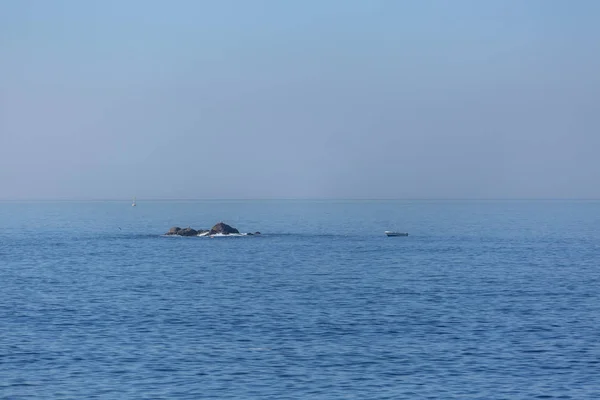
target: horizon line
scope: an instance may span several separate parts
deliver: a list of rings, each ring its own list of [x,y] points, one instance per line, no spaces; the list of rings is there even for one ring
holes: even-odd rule
[[[156,197],[140,198],[136,197],[136,202],[144,201],[153,202],[162,201],[166,202],[187,201],[599,201],[600,198],[584,197],[413,197],[392,197],[370,198],[348,197],[291,197],[253,198],[164,198]],[[131,201],[131,198],[13,198],[0,198],[0,202],[120,202]]]

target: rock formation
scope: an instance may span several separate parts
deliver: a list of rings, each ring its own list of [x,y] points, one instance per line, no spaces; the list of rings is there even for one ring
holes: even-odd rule
[[[173,227],[165,234],[168,235],[175,235],[182,229],[179,227]]]
[[[233,234],[238,234],[240,233],[237,229],[230,226],[222,222],[219,222],[210,229],[209,234],[209,235],[220,234],[226,235]]]
[[[209,230],[202,229],[198,230],[193,229],[189,227],[185,228],[181,228],[176,226],[171,228],[165,235],[188,236],[209,236],[218,234],[223,235],[240,234],[239,230],[229,225],[222,222],[220,222],[215,225]],[[246,235],[253,235],[260,234],[260,232],[255,232],[254,234],[249,233]]]
[[[176,227],[172,227],[165,235],[169,235],[188,236],[196,236],[200,233],[199,232],[189,227],[185,228]]]

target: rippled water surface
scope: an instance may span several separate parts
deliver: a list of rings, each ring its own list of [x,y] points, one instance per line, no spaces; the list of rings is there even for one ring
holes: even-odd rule
[[[187,399],[210,398],[267,399],[600,399],[600,202],[570,201],[255,201],[139,202],[135,209],[126,202],[2,202],[0,206],[0,399]],[[220,219],[245,231],[262,231],[262,236],[212,239],[160,236],[174,225],[208,228]],[[386,238],[383,230],[409,231],[409,237]]]

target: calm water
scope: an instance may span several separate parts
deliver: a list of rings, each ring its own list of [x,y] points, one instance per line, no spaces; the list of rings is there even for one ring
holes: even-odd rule
[[[522,201],[349,201],[139,202],[135,209],[127,202],[0,202],[0,399],[194,399],[202,398],[271,399],[600,399],[600,202]],[[222,219],[243,231],[263,231],[263,237],[223,238],[177,238],[160,236],[173,225],[207,228]],[[382,231],[389,229],[409,231],[410,237],[386,238]]]

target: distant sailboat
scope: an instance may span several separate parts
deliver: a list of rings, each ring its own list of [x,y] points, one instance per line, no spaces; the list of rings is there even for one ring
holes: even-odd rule
[[[132,207],[134,207],[136,206],[136,198],[135,197],[133,198]]]

